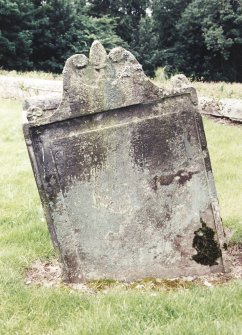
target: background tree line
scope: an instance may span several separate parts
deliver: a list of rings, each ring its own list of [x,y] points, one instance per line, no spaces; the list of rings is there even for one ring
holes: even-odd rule
[[[191,77],[198,79],[211,80],[242,81],[242,9],[241,0],[88,0],[20,0],[16,1],[8,0],[0,0],[0,67],[10,70],[41,70],[57,73],[61,72],[66,59],[74,53],[88,53],[91,44],[94,39],[100,39],[107,50],[118,45],[126,47],[138,58],[147,74],[153,76],[156,68],[160,66],[165,67],[167,74],[182,72]]]

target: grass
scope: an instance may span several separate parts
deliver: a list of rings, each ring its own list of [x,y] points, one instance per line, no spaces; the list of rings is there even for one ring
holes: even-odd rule
[[[231,228],[234,232],[231,242],[242,242],[242,207],[241,209],[242,200],[242,127],[216,123],[206,119],[204,121],[207,139],[215,180],[220,205],[221,213],[225,227]]]
[[[193,82],[194,87],[196,88],[199,96],[208,96],[217,99],[231,98],[238,99],[242,99],[242,83],[236,83],[216,82],[208,82],[210,83],[199,81],[195,81],[197,82]]]
[[[148,335],[164,334],[169,335],[221,335],[242,334],[242,281],[236,281],[214,287],[202,287],[178,288],[173,290],[131,289],[123,289],[111,284],[109,289],[93,294],[82,293],[63,286],[53,288],[25,285],[24,280],[26,268],[36,259],[50,259],[56,257],[50,241],[33,177],[21,130],[21,105],[17,102],[0,100],[0,155],[1,159],[0,188],[1,207],[0,214],[0,335],[86,335],[90,334],[111,335],[115,334]],[[242,197],[240,193],[242,180],[242,128],[215,123],[205,118],[205,126],[224,223],[226,227],[232,227],[234,231],[233,241],[242,242],[241,213],[240,208]]]

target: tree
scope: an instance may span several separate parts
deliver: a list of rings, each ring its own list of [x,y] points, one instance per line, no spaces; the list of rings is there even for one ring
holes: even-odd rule
[[[152,5],[152,14],[155,24],[155,32],[157,33],[158,37],[159,48],[169,48],[173,47],[177,39],[177,32],[176,25],[178,20],[180,19],[183,12],[188,5],[193,0],[153,0]]]
[[[36,69],[45,71],[60,72],[67,57],[75,51],[74,42],[76,36],[74,24],[75,18],[74,13],[74,6],[70,1],[62,0],[51,0],[47,1],[34,1],[36,12],[35,18],[37,23],[37,26],[33,33],[33,51],[32,60]]]
[[[174,65],[175,55],[175,51],[174,47],[177,40],[178,33],[177,30],[176,25],[185,9],[192,0],[153,0],[151,8],[152,10],[152,16],[154,20],[154,32],[156,35],[158,40],[157,43],[157,48],[159,51],[159,60],[157,64],[159,66],[165,66],[166,64],[168,70],[170,65]]]
[[[201,78],[208,80],[221,80],[234,81],[242,80],[242,74],[241,61],[238,57],[242,50],[242,15],[241,6],[233,1],[225,0],[195,0],[187,6],[176,26],[178,34],[178,39],[176,43],[176,53],[179,54],[177,68],[190,76]]]
[[[101,17],[104,15],[108,15],[111,17],[115,18],[117,23],[116,30],[117,35],[121,37],[125,41],[128,43],[132,42],[133,35],[137,28],[139,24],[141,18],[146,16],[146,11],[150,3],[150,0],[90,0],[89,3],[90,3],[89,12],[93,17]]]
[[[154,76],[156,67],[159,60],[159,52],[157,49],[158,40],[157,36],[154,31],[154,22],[152,17],[147,16],[141,19],[136,32],[130,45],[131,50],[137,58],[142,65],[147,75]]]
[[[26,0],[13,1],[9,0],[0,0],[0,67],[10,70],[30,70],[33,64],[30,58],[32,51],[32,32],[33,26],[32,21],[33,7],[30,1]]]
[[[88,53],[90,46],[94,39],[100,39],[108,51],[118,45],[124,46],[132,51],[143,66],[146,73],[153,76],[156,66],[166,66],[167,72],[181,71],[190,76],[210,80],[242,81],[242,9],[240,0],[74,0],[0,0],[0,66],[6,69],[27,70],[33,69],[56,72],[61,72],[66,59],[74,53]]]
[[[32,59],[35,66],[38,70],[50,71],[58,73],[62,71],[65,60],[71,55],[75,53],[88,53],[90,46],[94,39],[98,39],[109,49],[124,42],[114,33],[116,25],[114,20],[106,17],[100,18],[95,18],[87,16],[87,9],[85,6],[85,1],[53,0],[44,1],[36,3],[36,14],[37,28],[33,34],[33,55]]]
[[[104,15],[114,18],[116,22],[116,28],[115,30],[117,34],[122,40],[126,42],[126,47],[130,49],[141,63],[145,71],[149,75],[154,75],[154,70],[156,65],[157,47],[157,39],[153,30],[153,19],[147,16],[147,10],[151,2],[150,0],[105,0],[90,0],[89,12],[92,16],[101,18]],[[121,45],[125,45],[123,42]]]

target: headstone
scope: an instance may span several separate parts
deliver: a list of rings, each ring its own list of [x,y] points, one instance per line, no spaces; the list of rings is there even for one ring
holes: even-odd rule
[[[170,92],[154,85],[145,75],[141,66],[131,53],[120,47],[113,49],[108,55],[100,42],[94,41],[88,57],[78,54],[71,57],[66,62],[63,73],[63,98],[58,108],[56,101],[26,103],[24,133],[37,184],[54,246],[58,249],[65,281],[76,282],[106,278],[131,281],[147,277],[171,277],[206,274],[225,270],[223,255],[224,235],[219,214],[218,204],[210,161],[195,89],[189,86],[189,82],[179,77],[173,81],[174,87]]]

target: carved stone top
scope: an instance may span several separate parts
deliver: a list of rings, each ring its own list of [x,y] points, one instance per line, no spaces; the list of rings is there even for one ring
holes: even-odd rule
[[[191,85],[191,84],[187,77],[183,74],[178,74],[174,76],[171,79],[172,86],[175,88],[179,88],[190,87]]]
[[[121,47],[117,47],[111,50],[109,55],[99,41],[94,41],[90,49],[89,58],[82,54],[77,54],[70,57],[66,62],[63,72],[63,94],[61,102],[56,110],[56,101],[54,102],[55,108],[49,108],[47,113],[42,113],[39,105],[37,113],[33,104],[27,111],[27,119],[30,123],[39,125],[90,114],[96,113],[138,104],[155,102],[169,96],[174,96],[184,94],[190,94],[194,104],[197,100],[196,93],[190,85],[174,85],[172,90],[168,91],[153,84],[147,76],[143,73],[142,67],[133,55],[133,54]],[[52,110],[52,114],[48,111]]]
[[[63,81],[63,97],[62,106],[68,113],[73,114],[83,115],[137,104],[152,100],[157,100],[160,95],[160,89],[153,84],[145,75],[141,66],[133,55],[128,51],[121,47],[114,48],[108,55],[102,45],[99,41],[94,41],[90,50],[89,59],[85,56],[81,54],[77,54],[69,58],[66,63],[63,72],[64,76]]]

